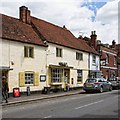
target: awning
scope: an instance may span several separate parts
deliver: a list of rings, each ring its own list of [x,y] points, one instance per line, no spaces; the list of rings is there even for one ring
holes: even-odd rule
[[[103,52],[102,53],[101,59],[106,59],[107,58],[107,54]]]
[[[66,66],[54,65],[49,65],[50,68],[57,68],[68,69],[72,69],[74,68],[70,66]]]
[[[3,66],[1,67],[0,65],[0,70],[2,71],[6,71],[13,70],[13,68]]]

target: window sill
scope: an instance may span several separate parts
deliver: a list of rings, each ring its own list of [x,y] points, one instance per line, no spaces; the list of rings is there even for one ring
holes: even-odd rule
[[[92,65],[96,66],[96,63],[92,63]]]
[[[61,81],[60,83],[58,82],[54,83],[51,83],[51,85],[62,85]]]
[[[77,82],[77,84],[83,84],[83,82]]]

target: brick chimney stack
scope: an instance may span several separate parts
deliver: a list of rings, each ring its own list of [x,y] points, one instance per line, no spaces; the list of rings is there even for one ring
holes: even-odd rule
[[[112,48],[116,48],[116,43],[114,39],[112,42]]]
[[[97,48],[97,38],[96,31],[91,31],[91,37],[90,35],[91,39],[90,42],[91,40],[90,45],[93,46],[96,50]]]
[[[29,9],[28,11],[28,7],[24,6],[21,6],[19,9],[20,13],[19,12],[20,17],[19,15],[21,21],[28,24],[31,24],[31,17],[30,13],[31,14]]]

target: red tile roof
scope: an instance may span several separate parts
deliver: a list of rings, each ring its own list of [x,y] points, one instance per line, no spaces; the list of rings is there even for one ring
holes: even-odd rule
[[[29,24],[24,23],[18,19],[1,14],[0,14],[2,17],[2,38],[8,39],[16,41],[22,42],[39,45],[45,46],[45,44],[43,42],[43,38],[47,40],[49,42],[54,44],[58,44],[59,45],[68,47],[74,49],[87,52],[97,54],[98,56],[98,52],[94,49],[89,46],[85,41],[81,39],[77,39],[70,31],[65,28],[60,27],[53,24],[47,22],[43,20],[35,18],[36,17],[31,17],[32,25],[27,25]],[[33,28],[35,27],[36,29]],[[37,28],[37,32],[36,30]],[[42,34],[42,38],[41,36]]]
[[[2,35],[2,38],[13,40],[15,41],[29,43],[39,45],[45,46],[42,41],[33,29],[32,29],[31,25],[26,24],[22,22],[18,19],[11,17],[1,14],[0,15],[2,19],[2,33],[1,31]]]
[[[52,24],[40,19],[38,19],[34,17],[32,17],[32,25],[33,23],[36,28],[37,28],[38,32],[44,36],[48,42],[56,44],[63,46],[69,47],[77,50],[80,50],[96,54],[98,54],[98,52],[96,51],[88,45],[87,44],[84,40],[80,39],[77,39],[70,31],[65,28],[60,27],[56,25]]]

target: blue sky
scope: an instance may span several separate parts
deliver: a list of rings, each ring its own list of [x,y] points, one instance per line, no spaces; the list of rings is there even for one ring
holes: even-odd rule
[[[95,13],[93,14],[95,15],[91,16],[91,19],[94,23],[96,16],[98,8],[99,9],[105,5],[106,3],[107,5],[107,1],[103,2],[86,2],[88,1],[84,2],[81,6],[82,7],[87,7],[88,9],[93,11]]]

